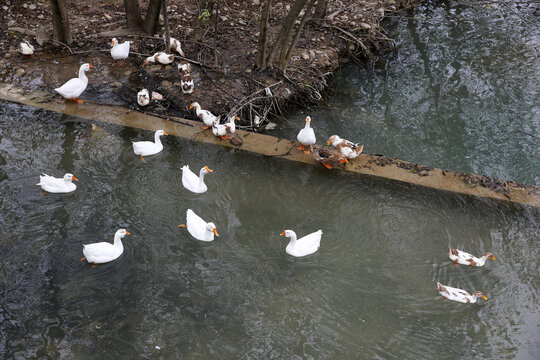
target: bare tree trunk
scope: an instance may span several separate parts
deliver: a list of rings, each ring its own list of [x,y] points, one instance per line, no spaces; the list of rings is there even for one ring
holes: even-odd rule
[[[313,21],[319,24],[326,15],[327,5],[327,0],[317,0],[317,3],[314,12],[313,17]]]
[[[149,35],[153,35],[157,30],[159,22],[159,16],[161,8],[161,0],[150,0],[144,21],[143,28],[144,32]]]
[[[53,22],[53,38],[58,41],[63,42],[66,44],[70,44],[73,42],[69,24],[69,20],[68,15],[66,4],[66,0],[50,0]]]
[[[139,0],[124,0],[124,3],[126,14],[127,23],[128,27],[135,29],[142,29],[143,21],[140,13]]]
[[[166,44],[165,48],[167,54],[170,54],[170,30],[168,22],[167,9],[167,0],[161,0],[162,4],[162,9],[164,18],[165,32],[165,40]]]
[[[269,16],[269,12],[271,5],[271,0],[266,0],[263,7],[261,15],[260,32],[257,49],[258,50],[257,57],[257,66],[260,70],[264,70],[267,66],[266,59],[267,61],[267,48],[268,34]]]
[[[214,67],[218,67],[218,61],[217,44],[218,30],[219,14],[219,10],[220,0],[214,0],[214,5],[213,3],[215,19],[214,28],[214,40],[213,38],[214,46]]]
[[[296,21],[299,15],[307,0],[296,0],[291,7],[290,11],[286,17],[274,44],[267,58],[267,66],[272,66],[275,57],[276,51],[284,52],[283,48],[284,49],[290,38]]]
[[[203,12],[202,5],[204,2],[204,0],[199,0],[197,1],[198,9],[198,15],[194,17],[193,22],[193,30],[194,28],[193,37],[193,41],[198,42],[202,41],[203,33],[203,21],[202,16]]]
[[[279,68],[283,71],[285,70],[289,62],[291,57],[292,51],[296,45],[304,26],[306,21],[308,18],[311,11],[317,0],[311,0],[306,10],[296,31],[295,37],[289,46],[284,57],[280,58]]]

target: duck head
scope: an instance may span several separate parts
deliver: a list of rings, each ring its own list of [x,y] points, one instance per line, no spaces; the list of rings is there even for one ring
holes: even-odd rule
[[[212,232],[217,236],[219,236],[219,235],[216,228],[215,224],[213,222],[209,222],[208,224],[207,222],[206,229],[207,231]]]
[[[190,105],[189,110],[191,110],[193,108],[197,109],[196,110],[196,111],[200,111],[201,109],[201,108],[198,102],[194,102]]]
[[[487,252],[482,256],[488,258],[489,258],[493,260],[495,260],[495,258],[491,252]]]
[[[473,293],[473,297],[474,296],[478,297],[476,298],[480,297],[484,299],[484,300],[488,300],[486,296],[480,291],[476,291]]]
[[[341,138],[337,135],[334,135],[330,136],[327,142],[327,145],[334,144],[332,145],[337,145],[341,140]]]
[[[63,177],[64,180],[67,181],[71,182],[73,180],[78,181],[78,180],[74,175],[70,173],[66,173]]]

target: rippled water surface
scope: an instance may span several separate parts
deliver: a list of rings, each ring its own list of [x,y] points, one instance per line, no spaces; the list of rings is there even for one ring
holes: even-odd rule
[[[0,105],[0,357],[11,359],[47,358],[83,359],[540,359],[540,330],[539,211],[510,204],[484,201],[357,176],[171,137],[164,138],[164,151],[143,163],[132,153],[131,140],[150,139],[153,133],[102,123],[96,129],[83,120],[7,103]],[[522,9],[524,20],[501,11],[455,7],[443,3],[408,14],[433,21],[396,20],[391,25],[402,49],[369,69],[346,68],[335,80],[329,111],[319,110],[312,114],[320,136],[349,131],[355,136],[365,136],[367,150],[443,167],[474,171],[538,184],[538,141],[510,129],[518,128],[539,136],[537,92],[538,66],[530,56],[538,42],[525,25],[531,9]],[[111,240],[117,228],[128,228],[123,256],[111,263],[94,267],[81,262],[82,244]],[[292,258],[285,253],[286,239],[278,235],[286,228],[295,230],[300,236],[322,228],[323,237],[320,251],[305,258]],[[184,222],[188,207],[216,225],[221,236],[211,243],[201,243],[176,226]],[[77,190],[72,194],[42,196],[37,184],[41,171],[58,177],[69,171],[79,178]],[[497,257],[483,268],[453,267],[446,254],[449,242],[478,255],[489,250]],[[468,305],[441,300],[435,288],[437,281],[469,291],[482,290],[490,300]],[[193,194],[182,188],[180,167],[188,163],[193,170],[207,165],[215,171],[207,176],[208,193]],[[287,133],[301,122],[304,114],[296,114]],[[438,44],[443,33],[452,38],[450,44]],[[476,63],[466,59],[475,50],[479,54]],[[491,42],[491,51],[479,46]],[[492,63],[481,55],[489,51]]]
[[[291,116],[290,123],[279,133],[294,139],[307,114],[311,115],[318,141],[324,143],[332,133],[364,144],[366,153],[382,153],[388,156],[438,167],[485,175],[539,185],[540,179],[540,3],[531,1],[506,1],[491,3],[465,2],[473,6],[465,6],[458,3],[441,1],[435,3],[429,2],[416,10],[406,13],[407,18],[394,18],[385,23],[390,37],[396,40],[398,50],[371,64],[360,67],[356,65],[346,66],[333,78],[325,107],[299,111]]]
[[[98,130],[82,120],[2,102],[0,109],[0,221],[1,252],[0,281],[0,353],[5,359],[38,357],[90,359],[179,358],[314,358],[533,358],[540,353],[538,331],[540,320],[538,246],[540,231],[538,211],[391,184],[305,165],[167,137],[163,153],[143,163],[132,152],[130,140],[151,138],[152,133],[105,124]],[[110,240],[121,226],[133,234],[124,239],[125,252],[117,261],[95,267],[80,262],[82,244]],[[287,241],[278,235],[286,227],[302,235],[321,228],[324,232],[320,251],[300,260],[284,254]],[[184,222],[188,207],[215,223],[221,236],[211,243],[199,242],[175,226]],[[492,251],[498,259],[479,269],[453,267],[446,255],[448,242],[476,253]],[[79,178],[77,190],[72,194],[43,196],[37,184],[40,171],[59,176],[70,171]],[[470,306],[441,300],[435,290],[436,281],[467,289],[485,291],[490,301]],[[196,169],[208,164],[215,172],[207,176],[208,192],[198,196],[182,188],[180,167],[185,163]]]

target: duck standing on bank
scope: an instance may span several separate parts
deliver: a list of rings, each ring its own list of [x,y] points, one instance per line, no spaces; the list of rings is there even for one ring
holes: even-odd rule
[[[171,52],[173,51],[177,52],[180,56],[185,57],[185,55],[183,51],[182,50],[180,41],[172,37],[170,39],[170,48]]]
[[[111,55],[114,60],[116,60],[116,64],[119,64],[119,60],[123,60],[122,66],[124,66],[125,62],[129,55],[131,41],[126,41],[120,44],[119,44],[117,39],[113,37],[111,45],[112,47],[110,51]]]
[[[84,245],[83,246],[83,251],[84,257],[79,260],[81,261],[86,261],[95,265],[109,262],[114,260],[118,258],[123,253],[124,249],[121,239],[127,235],[131,234],[125,229],[119,229],[115,234],[114,239],[114,243],[112,244],[108,242],[102,242]]]
[[[150,100],[150,95],[148,90],[147,89],[143,89],[137,93],[137,102],[139,105],[140,106],[146,106],[149,104]]]
[[[19,46],[19,50],[25,57],[28,56],[32,56],[34,51],[34,46],[30,44],[27,40],[22,41],[24,42],[20,42]]]
[[[48,193],[67,193],[72,192],[76,190],[76,185],[72,182],[73,180],[78,181],[78,180],[74,175],[70,173],[66,173],[62,178],[57,178],[44,174],[40,175],[40,182],[35,185],[41,186],[44,196]]]
[[[168,65],[174,61],[174,55],[170,54],[166,54],[165,52],[158,52],[151,56],[146,58],[142,65],[143,66],[147,66],[145,65],[149,62],[156,63],[156,62],[160,63],[164,65]]]
[[[160,136],[169,135],[165,131],[161,130],[157,130],[154,135],[154,142],[150,141],[146,141],[132,142],[134,152],[136,155],[140,155],[141,161],[146,162],[143,156],[147,156],[154,155],[162,151],[163,146],[160,140]]]
[[[180,72],[181,76],[181,88],[183,93],[185,94],[189,94],[193,93],[194,89],[194,84],[189,63],[184,61],[180,64],[178,64],[178,71]]]
[[[214,240],[214,235],[219,236],[215,224],[212,222],[207,222],[197,215],[189,208],[186,213],[186,224],[178,225],[178,227],[187,228],[190,234],[197,239],[201,241],[209,242]]]
[[[311,151],[312,155],[316,161],[320,163],[324,166],[329,169],[333,168],[332,164],[339,163],[347,163],[347,158],[340,152],[334,148],[325,147],[320,145],[315,144],[311,146]]]
[[[60,87],[55,89],[53,89],[65,98],[73,100],[79,103],[83,103],[83,100],[79,100],[78,98],[86,88],[88,83],[88,79],[84,73],[94,67],[87,63],[80,66],[79,73],[79,78],[73,78],[68,81]]]
[[[484,266],[488,258],[495,260],[495,258],[491,252],[486,252],[482,257],[478,258],[473,255],[461,250],[456,249],[449,245],[449,250],[448,257],[453,261],[453,265],[456,266],[457,263],[464,265],[474,266],[476,267],[480,267]]]
[[[309,149],[304,148],[306,147],[310,147],[316,143],[316,139],[314,131],[310,126],[311,118],[307,116],[305,121],[306,123],[304,128],[300,130],[300,131],[297,136],[297,140],[301,143],[301,146],[297,148],[304,151],[304,153],[309,154]]]
[[[362,153],[364,146],[353,143],[351,141],[341,138],[337,135],[332,135],[328,140],[327,145],[331,145],[340,151],[342,155],[343,155],[348,159],[355,159],[358,155]]]
[[[232,134],[234,134],[236,129],[235,120],[239,120],[239,118],[235,115],[233,115],[228,118],[228,122],[224,124],[219,124],[221,123],[217,120],[212,124],[212,128],[213,134],[217,137],[219,137],[224,140],[229,139],[230,139]]]
[[[206,130],[212,127],[215,121],[219,122],[221,118],[221,116],[216,117],[216,116],[211,113],[210,111],[201,109],[201,107],[198,102],[194,102],[190,105],[189,109],[190,111],[193,107],[195,109],[197,117],[206,125],[203,128],[203,130]]]
[[[291,230],[285,230],[279,235],[289,237],[290,241],[286,248],[286,252],[290,255],[297,257],[307,256],[316,252],[319,248],[322,234],[322,229],[307,235],[297,240],[297,236],[295,232]]]
[[[480,297],[487,301],[487,297],[480,291],[475,291],[472,295],[465,291],[461,289],[443,285],[437,282],[437,290],[442,297],[442,298],[446,298],[450,300],[457,301],[463,303],[476,303],[478,298]]]
[[[207,187],[204,182],[204,178],[205,174],[213,172],[208,166],[204,166],[200,171],[199,176],[198,176],[190,170],[188,165],[182,166],[182,183],[185,188],[190,191],[196,193],[203,193],[207,191]]]

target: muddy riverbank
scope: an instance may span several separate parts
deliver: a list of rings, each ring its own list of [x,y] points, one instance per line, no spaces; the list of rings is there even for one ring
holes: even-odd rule
[[[21,2],[7,1],[3,8],[6,20],[0,26],[0,49],[6,54],[0,61],[1,82],[9,82],[26,90],[36,89],[50,91],[75,75],[81,63],[90,62],[96,67],[89,75],[89,86],[81,98],[108,104],[114,104],[163,115],[172,115],[195,119],[195,115],[188,110],[189,104],[196,100],[204,108],[223,116],[232,111],[238,112],[242,125],[253,129],[266,127],[273,117],[278,117],[286,106],[292,103],[304,104],[319,101],[326,86],[326,80],[338,66],[346,62],[369,58],[393,48],[393,41],[385,36],[379,22],[385,17],[421,1],[404,0],[329,2],[324,22],[307,22],[285,73],[272,69],[261,71],[256,70],[257,43],[259,31],[260,1],[227,2],[220,6],[217,26],[212,22],[208,22],[201,42],[193,41],[194,33],[193,22],[199,12],[195,3],[182,0],[168,1],[168,15],[172,36],[181,40],[186,57],[190,61],[195,87],[194,94],[183,94],[180,88],[180,77],[175,65],[182,59],[178,57],[173,66],[154,65],[142,67],[145,57],[163,49],[163,28],[153,37],[126,29],[123,1],[94,0],[83,4],[72,2],[68,7],[74,42],[68,46],[51,40],[52,34],[51,16],[47,1]],[[117,66],[109,55],[110,41],[115,36],[121,41],[132,40],[131,54],[125,67]],[[270,13],[269,39],[272,43],[293,0],[273,3]],[[165,97],[144,109],[137,108],[136,94],[142,87],[160,93]],[[33,58],[24,58],[18,51],[18,43],[25,38],[37,47]]]

